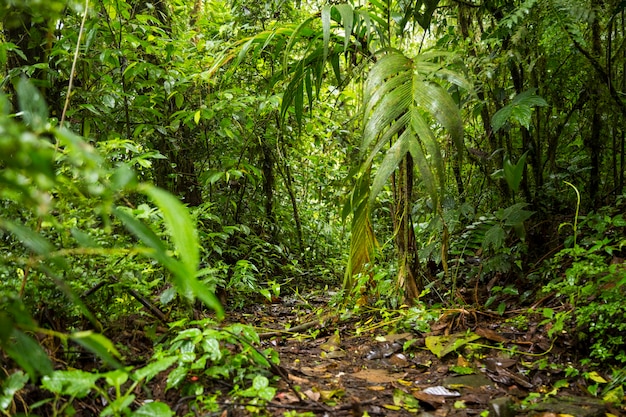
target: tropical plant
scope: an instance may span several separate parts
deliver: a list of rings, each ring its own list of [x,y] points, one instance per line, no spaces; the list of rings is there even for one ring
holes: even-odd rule
[[[437,80],[443,79],[459,87],[467,88],[468,84],[456,73],[446,68],[452,56],[432,51],[421,53],[410,39],[402,37],[402,33],[413,34],[407,28],[416,22],[426,30],[437,2],[426,2],[426,13],[421,11],[422,4],[387,2],[370,2],[360,8],[346,4],[323,6],[320,12],[297,25],[282,26],[238,42],[214,67],[214,72],[232,60],[235,70],[247,55],[259,56],[266,51],[282,59],[285,92],[282,98],[281,116],[284,121],[292,108],[296,123],[302,126],[306,99],[310,112],[315,99],[319,98],[325,84],[327,70],[332,71],[334,88],[357,88],[360,80],[365,80],[362,116],[361,162],[355,168],[355,185],[344,211],[344,218],[352,214],[350,257],[343,286],[350,289],[353,284],[352,276],[360,271],[372,258],[375,242],[370,216],[377,196],[391,177],[393,196],[392,218],[399,265],[397,283],[408,299],[418,298],[421,287],[419,265],[411,215],[414,196],[414,170],[418,173],[431,197],[433,210],[438,210],[445,175],[440,140],[431,123],[435,122],[446,129],[457,149],[448,153],[461,160],[463,128],[458,105]],[[404,18],[397,24],[390,18],[395,12]],[[382,162],[376,157],[385,149]],[[369,177],[372,170],[376,171],[372,182]]]

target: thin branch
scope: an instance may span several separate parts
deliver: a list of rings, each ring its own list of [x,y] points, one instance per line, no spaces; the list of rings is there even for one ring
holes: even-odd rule
[[[66,115],[67,110],[69,106],[70,98],[72,90],[74,77],[78,58],[81,40],[89,8],[89,0],[85,0],[85,8],[79,31],[78,36],[76,47],[69,79],[68,89],[64,106],[60,122],[59,127],[63,127]]]

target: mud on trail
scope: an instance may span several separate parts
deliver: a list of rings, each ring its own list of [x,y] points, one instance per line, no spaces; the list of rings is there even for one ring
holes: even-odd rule
[[[564,333],[552,338],[548,338],[549,327],[540,325],[543,317],[525,313],[523,321],[512,315],[504,316],[463,309],[440,310],[436,320],[426,326],[409,310],[386,311],[361,309],[359,315],[341,314],[326,307],[328,300],[323,296],[307,299],[283,299],[281,303],[256,305],[244,311],[230,312],[228,320],[254,325],[262,338],[262,348],[271,347],[280,354],[280,366],[273,371],[279,378],[277,394],[262,412],[272,416],[294,415],[329,416],[494,416],[581,417],[626,415],[621,397],[614,402],[602,400],[600,395],[591,396],[589,386],[596,383],[610,393],[608,376],[595,371],[573,375],[571,369],[577,366],[576,347],[570,335]],[[220,416],[249,415],[244,408],[225,404]],[[624,396],[618,383],[614,394]]]

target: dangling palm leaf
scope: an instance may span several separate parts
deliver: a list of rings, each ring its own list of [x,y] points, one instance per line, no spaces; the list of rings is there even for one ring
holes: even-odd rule
[[[385,145],[393,141],[377,171],[370,194],[370,203],[374,200],[408,151],[417,165],[424,184],[434,202],[438,201],[444,177],[443,161],[438,140],[433,133],[427,117],[431,117],[445,128],[459,150],[463,145],[463,125],[458,107],[452,98],[442,86],[429,79],[438,68],[426,59],[438,58],[435,54],[422,55],[415,59],[410,59],[399,52],[393,52],[380,59],[370,72],[365,87],[365,115],[362,151],[370,150],[362,169],[369,169],[375,158]],[[461,77],[451,76],[447,79],[465,88],[466,86]],[[439,71],[437,75],[453,75],[453,73]]]
[[[436,75],[465,88],[468,86],[459,75],[443,69],[435,62],[446,56],[435,53],[426,53],[412,60],[399,52],[393,51],[382,57],[370,71],[365,85],[364,98],[364,126],[361,148],[366,157],[361,169],[361,175],[367,175],[381,151],[388,146],[383,158],[378,165],[368,196],[367,207],[354,211],[353,225],[367,225],[369,220],[358,217],[369,215],[373,203],[393,173],[399,168],[407,155],[411,156],[420,174],[422,182],[430,195],[435,208],[439,207],[439,199],[443,192],[444,178],[444,165],[439,142],[431,127],[433,121],[444,127],[460,151],[463,145],[463,125],[459,110],[452,98],[442,86],[434,81]],[[374,238],[358,233],[352,235],[350,265],[351,270],[361,270],[360,259],[352,255],[371,252]],[[407,211],[409,201],[403,204]]]

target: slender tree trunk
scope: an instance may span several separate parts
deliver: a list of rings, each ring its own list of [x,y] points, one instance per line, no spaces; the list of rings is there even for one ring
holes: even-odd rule
[[[398,287],[404,289],[404,296],[407,301],[411,302],[419,297],[423,284],[421,281],[419,272],[420,268],[416,241],[411,216],[411,208],[413,181],[413,161],[410,155],[407,154],[396,175],[395,196],[394,195],[395,207],[393,216],[393,220],[395,232],[395,240],[398,257],[399,267],[397,281]]]

